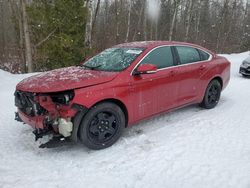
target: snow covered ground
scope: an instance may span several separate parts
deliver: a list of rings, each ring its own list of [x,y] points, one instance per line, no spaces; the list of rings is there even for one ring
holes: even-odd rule
[[[238,73],[239,66],[249,53],[225,55],[232,63],[232,75],[230,84],[222,94],[221,102],[214,110],[203,110],[195,105],[145,121],[132,128],[128,128],[121,139],[113,147],[99,151],[91,151],[85,148],[80,144],[52,149],[38,149],[39,143],[35,143],[31,127],[14,121],[14,100],[13,95],[16,83],[30,75],[13,75],[0,70],[0,188],[27,187],[39,187],[43,188],[54,187],[91,187],[128,188],[137,187],[150,188],[154,187],[179,188],[250,188],[250,79],[243,78]]]

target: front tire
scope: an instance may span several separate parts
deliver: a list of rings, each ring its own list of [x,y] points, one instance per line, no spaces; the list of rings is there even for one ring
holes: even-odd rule
[[[83,119],[79,128],[79,136],[84,145],[91,149],[98,150],[103,149],[109,147],[115,143],[120,137],[125,126],[125,116],[123,112],[120,107],[113,103],[105,102],[97,105],[91,108],[89,112],[87,113]]]
[[[215,107],[218,103],[220,99],[222,87],[219,81],[217,80],[213,80],[208,84],[202,103],[201,102],[200,106],[206,109],[211,109]]]

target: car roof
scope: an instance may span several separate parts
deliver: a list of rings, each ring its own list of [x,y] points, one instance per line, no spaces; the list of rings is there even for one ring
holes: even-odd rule
[[[189,43],[184,42],[170,41],[139,41],[137,42],[133,42],[120,44],[113,47],[126,47],[143,48],[153,48],[158,46],[167,45],[186,45],[188,46],[201,48],[203,47],[200,47],[200,46]]]

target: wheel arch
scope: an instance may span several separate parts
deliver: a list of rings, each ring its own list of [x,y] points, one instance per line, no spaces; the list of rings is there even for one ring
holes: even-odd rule
[[[128,125],[128,111],[126,105],[120,100],[112,98],[106,98],[108,99],[103,99],[97,102],[90,107],[85,109],[84,111],[79,111],[75,117],[74,120],[74,125],[71,137],[71,141],[72,140],[76,142],[77,142],[79,137],[79,132],[78,134],[80,124],[82,121],[84,117],[89,110],[90,109],[95,106],[101,103],[108,102],[113,103],[120,107],[123,112],[124,112],[125,118],[125,127],[129,126]]]
[[[108,99],[103,99],[97,102],[93,105],[92,106],[92,107],[97,105],[101,103],[108,102],[113,103],[120,107],[123,112],[125,116],[125,124],[126,122],[125,127],[129,126],[128,125],[128,121],[129,117],[128,114],[128,110],[126,106],[121,100],[113,98],[106,98]]]
[[[220,81],[219,82],[221,86],[222,89],[224,87],[223,83],[223,79],[219,76],[215,76],[217,77],[212,78],[209,83],[214,80]]]
[[[210,84],[214,81],[218,81],[221,87],[221,88],[220,92],[223,90],[222,89],[223,85],[223,81],[221,77],[220,76],[216,76],[211,79],[209,81],[207,85],[205,90],[204,91],[202,100],[200,100],[199,105],[204,108],[209,109],[214,108],[216,106],[218,102],[214,103],[216,104],[214,105],[207,104],[206,100],[205,96],[206,98],[206,93],[208,90]],[[219,97],[218,100],[219,102],[219,98],[221,98]],[[221,93],[219,95],[220,96],[221,94]]]
[[[214,80],[220,81],[218,82],[221,84],[221,88],[223,88],[223,78],[222,80],[221,76],[217,75],[215,76],[210,79],[209,79],[205,82],[204,83],[200,92],[202,92],[199,94],[201,94],[198,100],[198,103],[202,102],[203,99],[205,95],[206,90],[209,84],[210,83]]]

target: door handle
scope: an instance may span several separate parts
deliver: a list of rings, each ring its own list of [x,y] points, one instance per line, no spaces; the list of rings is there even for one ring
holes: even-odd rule
[[[178,72],[173,70],[171,71],[170,72],[170,76],[173,76]]]
[[[201,71],[205,69],[207,67],[205,65],[201,65],[199,68],[200,71],[201,69]]]

